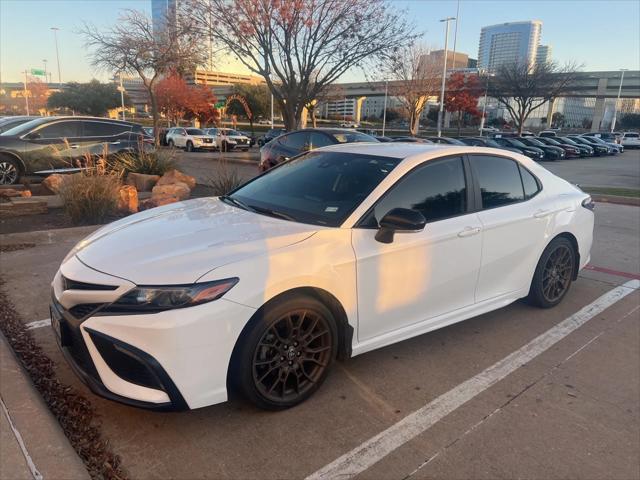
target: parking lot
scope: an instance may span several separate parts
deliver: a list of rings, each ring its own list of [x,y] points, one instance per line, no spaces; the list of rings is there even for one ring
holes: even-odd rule
[[[582,273],[563,302],[552,310],[542,310],[518,303],[450,327],[338,363],[319,392],[301,406],[282,412],[262,412],[233,395],[227,403],[189,412],[155,413],[116,404],[93,395],[75,377],[59,352],[49,327],[33,328],[35,338],[55,362],[60,378],[89,396],[100,416],[104,433],[132,478],[391,478],[640,478],[640,292],[640,217],[638,207],[597,204],[595,242],[590,267]],[[93,228],[87,227],[41,233],[5,236],[3,243],[35,243],[35,247],[3,254],[3,270],[13,273],[5,289],[26,324],[48,318],[49,282],[70,247]],[[213,160],[206,154],[191,154],[180,159],[180,168],[189,163],[194,172]],[[255,166],[233,163],[247,173]]]

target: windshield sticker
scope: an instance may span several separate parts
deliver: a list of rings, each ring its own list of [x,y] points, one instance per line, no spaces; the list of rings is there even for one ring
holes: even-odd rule
[[[332,213],[334,213],[338,211],[339,209],[339,207],[332,207],[330,206],[325,208],[325,212]]]

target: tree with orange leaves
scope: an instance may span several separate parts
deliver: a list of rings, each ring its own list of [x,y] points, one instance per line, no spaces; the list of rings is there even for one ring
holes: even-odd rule
[[[29,97],[29,105],[31,110],[35,113],[41,110],[46,109],[47,100],[49,95],[49,88],[47,84],[37,79],[33,79],[27,83],[27,89]]]
[[[176,73],[172,73],[157,83],[155,91],[158,102],[159,110],[168,118],[170,122],[177,125],[179,121],[185,118],[191,119],[197,118],[204,123],[215,121],[217,111],[214,106],[216,101],[216,98],[211,89],[204,85],[188,85],[184,79]]]
[[[445,96],[445,106],[448,112],[457,112],[457,117],[458,137],[460,134],[465,113],[475,116],[481,115],[477,108],[478,100],[482,89],[477,75],[466,75],[460,72],[456,72],[451,75],[447,84],[447,90]]]

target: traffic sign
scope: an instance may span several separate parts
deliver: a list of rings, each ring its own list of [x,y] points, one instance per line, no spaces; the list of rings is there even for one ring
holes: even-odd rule
[[[31,71],[31,75],[34,76],[44,76],[46,75],[44,70],[42,69],[38,69],[32,68]]]

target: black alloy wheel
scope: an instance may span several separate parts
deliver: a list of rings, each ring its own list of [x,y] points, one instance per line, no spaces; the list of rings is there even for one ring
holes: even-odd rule
[[[186,146],[186,151],[188,152],[192,152],[194,149],[193,143],[191,141],[187,141]]]
[[[576,253],[573,245],[567,238],[559,237],[552,241],[543,253],[539,261],[532,283],[529,295],[528,300],[535,305],[545,308],[553,307],[561,301],[568,291],[572,281],[575,269],[576,259]]]
[[[266,306],[260,316],[253,319],[239,346],[230,377],[240,388],[246,397],[259,407],[270,409],[283,409],[299,404],[313,394],[324,380],[337,353],[337,332],[334,319],[330,311],[320,302],[314,298],[304,296],[285,299]]]
[[[0,158],[0,185],[12,185],[17,183],[19,178],[19,172],[18,168],[16,164],[13,160],[6,158]]]

